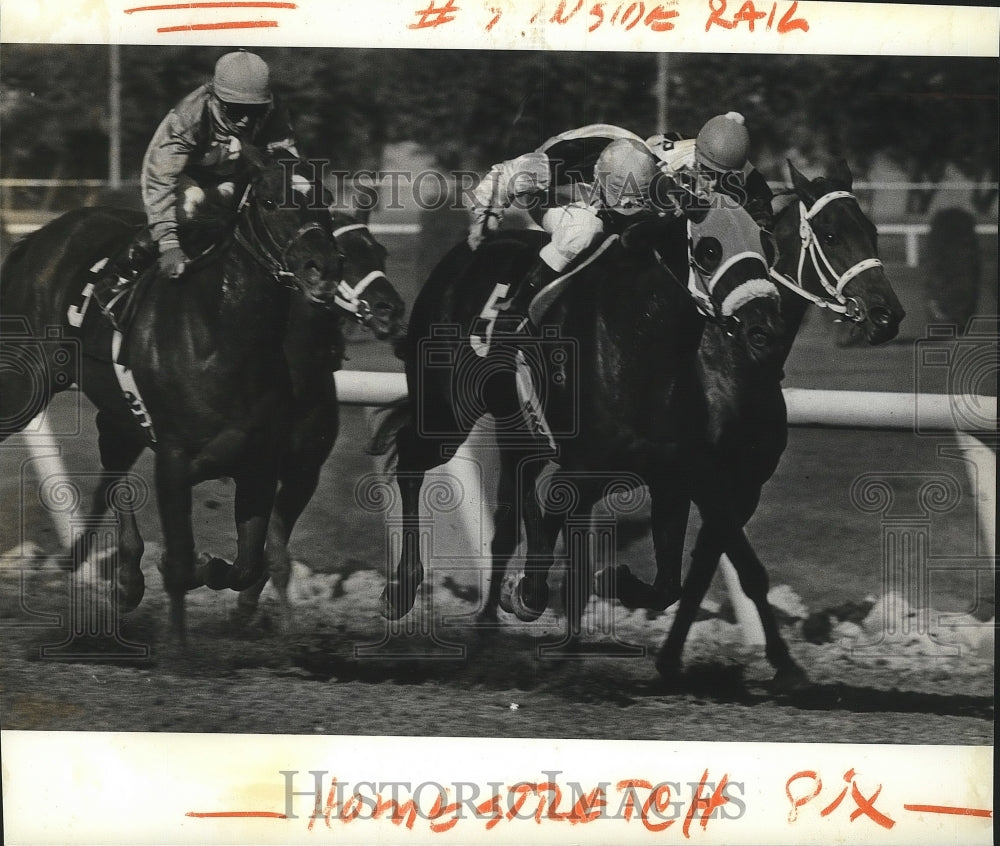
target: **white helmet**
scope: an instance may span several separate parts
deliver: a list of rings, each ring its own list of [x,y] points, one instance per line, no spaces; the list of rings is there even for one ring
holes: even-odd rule
[[[641,141],[625,138],[612,141],[602,152],[595,163],[594,176],[608,206],[622,213],[631,214],[641,210],[647,203],[651,183],[658,172],[657,159],[648,147]]]

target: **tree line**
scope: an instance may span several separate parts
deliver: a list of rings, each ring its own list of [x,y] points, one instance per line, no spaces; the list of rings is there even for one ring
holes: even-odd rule
[[[290,105],[304,154],[329,160],[339,169],[377,168],[385,143],[415,140],[433,153],[441,167],[483,170],[492,163],[533,148],[553,134],[591,122],[620,124],[644,136],[656,130],[655,54],[303,48],[268,48],[258,51],[271,65],[274,90]],[[768,178],[781,179],[786,155],[819,162],[836,155],[845,157],[857,173],[865,173],[877,156],[885,156],[916,182],[940,180],[950,164],[972,182],[998,181],[998,68],[994,59],[958,58],[670,54],[668,68],[668,127],[690,136],[711,115],[732,109],[745,113],[757,164]],[[109,51],[105,45],[1,45],[0,53],[0,174],[8,178],[103,178],[107,175]],[[170,106],[210,76],[215,61],[228,48],[125,46],[121,48],[122,175],[137,178],[147,141]],[[994,188],[974,192],[975,207],[987,211],[997,195]],[[915,194],[917,205],[931,197]]]

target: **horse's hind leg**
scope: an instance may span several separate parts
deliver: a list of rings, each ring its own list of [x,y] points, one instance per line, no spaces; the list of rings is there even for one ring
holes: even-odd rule
[[[494,532],[491,544],[491,571],[487,597],[479,616],[480,622],[491,623],[498,621],[497,610],[500,605],[502,582],[507,565],[520,539],[520,516],[518,506],[516,479],[517,465],[503,450],[501,453],[496,508],[494,512]]]
[[[787,690],[804,684],[807,680],[805,672],[792,658],[786,643],[781,636],[777,622],[767,598],[769,587],[769,578],[764,566],[757,556],[744,532],[740,531],[734,535],[726,550],[737,572],[742,590],[754,603],[760,617],[765,636],[766,656],[776,671],[774,682],[775,687]]]
[[[145,495],[127,475],[144,448],[144,443],[116,426],[104,412],[98,412],[96,420],[99,436],[99,449],[104,472],[92,497],[87,523],[93,523],[110,508],[115,512],[118,525],[116,572],[114,576],[118,585],[117,602],[121,611],[128,612],[137,607],[144,593],[144,578],[140,566],[145,544],[139,532],[134,509],[145,500]],[[74,539],[72,562],[79,564],[87,559],[94,536],[91,532],[83,532]]]
[[[191,517],[192,501],[189,460],[182,450],[162,444],[156,454],[156,483],[157,497],[164,538],[164,551],[159,567],[170,600],[172,630],[183,645],[185,641],[185,593],[201,584],[195,576],[195,549]]]
[[[420,551],[421,530],[419,508],[420,493],[426,470],[435,463],[430,454],[428,444],[419,438],[413,424],[407,424],[397,433],[398,457],[396,479],[401,498],[402,514],[400,557],[396,567],[395,578],[388,580],[382,594],[382,615],[391,620],[400,619],[412,609],[418,588],[424,577]]]

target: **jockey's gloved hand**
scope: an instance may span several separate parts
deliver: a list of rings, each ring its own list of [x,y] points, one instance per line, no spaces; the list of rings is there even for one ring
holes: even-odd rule
[[[177,278],[182,274],[189,259],[183,250],[178,244],[164,248],[161,245],[161,252],[159,258],[158,264],[160,272],[165,274],[172,278]]]

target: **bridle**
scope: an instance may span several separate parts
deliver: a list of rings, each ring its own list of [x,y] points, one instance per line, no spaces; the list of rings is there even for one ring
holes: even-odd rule
[[[359,321],[363,323],[370,319],[372,315],[369,304],[361,299],[361,295],[370,284],[378,279],[388,279],[382,270],[373,270],[367,274],[354,285],[350,285],[343,279],[339,282],[334,302],[342,309],[354,315]],[[333,236],[335,240],[345,233],[353,231],[361,231],[370,236],[370,231],[365,223],[352,223],[343,225],[333,230]]]
[[[817,199],[808,210],[803,200],[799,200],[799,227],[800,247],[795,280],[790,279],[772,267],[770,272],[771,278],[818,306],[839,313],[852,322],[862,322],[865,318],[865,310],[859,301],[844,294],[844,289],[849,282],[865,271],[883,266],[882,262],[874,257],[862,259],[838,275],[822,248],[810,221],[829,203],[841,199],[857,200],[851,192],[838,190],[829,192]],[[830,298],[812,294],[800,286],[807,254],[818,279]]]
[[[288,280],[297,278],[296,274],[288,268],[288,257],[291,250],[310,232],[317,231],[324,235],[329,233],[318,221],[312,221],[302,224],[284,246],[278,244],[268,227],[253,212],[253,205],[249,201],[253,187],[252,182],[246,188],[237,209],[238,222],[234,232],[234,239],[282,286],[293,290],[299,287]],[[307,297],[317,302],[315,298],[306,293]],[[247,232],[242,231],[245,225]],[[341,255],[341,266],[344,259]]]

